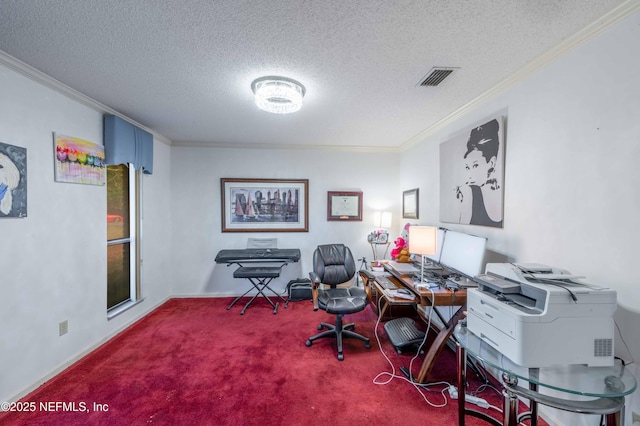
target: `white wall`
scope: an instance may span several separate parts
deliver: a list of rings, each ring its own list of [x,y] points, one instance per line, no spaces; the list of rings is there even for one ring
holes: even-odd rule
[[[102,113],[0,66],[0,141],[28,148],[28,218],[0,220],[0,263],[2,292],[0,307],[0,400],[13,399],[136,319],[171,295],[232,295],[246,288],[231,276],[231,269],[213,264],[219,249],[245,247],[247,237],[278,237],[280,247],[300,247],[303,261],[286,267],[278,289],[289,279],[308,276],[312,250],[320,243],[339,241],[350,245],[356,257],[372,258],[366,235],[372,230],[371,219],[374,210],[394,211],[393,239],[406,221],[400,218],[402,190],[420,187],[420,220],[410,222],[439,225],[438,146],[451,135],[497,111],[507,111],[507,138],[504,229],[442,224],[450,228],[488,237],[488,248],[494,258],[545,263],[565,268],[618,291],[620,306],[616,318],[629,351],[625,359],[640,359],[640,340],[635,329],[640,315],[640,300],[634,268],[640,229],[637,218],[640,207],[639,180],[636,163],[640,153],[640,84],[636,76],[640,63],[634,43],[640,37],[640,15],[635,15],[446,128],[403,153],[308,150],[261,150],[167,146],[156,141],[154,175],[144,177],[144,303],[108,322],[106,318],[106,266],[105,189],[100,187],[54,183],[52,137],[54,131],[98,142],[102,141]],[[268,234],[220,233],[220,182],[222,178],[309,178],[309,232]],[[364,191],[364,221],[339,223],[326,221],[327,190]],[[597,419],[551,412],[559,424],[597,424]],[[58,322],[69,320],[69,334],[58,338]],[[629,400],[629,410],[640,411],[637,392]]]
[[[421,223],[440,224],[449,228],[487,237],[491,256],[502,261],[536,262],[565,268],[575,274],[588,276],[587,281],[616,289],[620,308],[615,317],[624,337],[616,341],[616,350],[628,360],[640,360],[640,336],[636,330],[640,319],[640,281],[636,269],[640,236],[640,173],[638,167],[640,156],[640,58],[637,53],[637,42],[640,38],[640,12],[596,37],[510,90],[478,108],[459,121],[402,154],[400,187],[420,186]],[[498,111],[505,111],[507,119],[504,229],[439,223],[439,144],[460,130],[476,123]],[[556,411],[551,414],[562,424],[598,424],[596,416],[578,416]],[[630,424],[630,410],[640,411],[640,402],[637,391],[628,401],[626,424]]]
[[[235,295],[245,292],[248,283],[232,278],[233,268],[215,264],[214,259],[220,249],[244,248],[249,237],[277,237],[279,248],[301,248],[302,262],[286,265],[281,276],[272,287],[277,291],[283,289],[291,278],[308,277],[313,251],[318,244],[339,242],[347,244],[357,259],[363,256],[372,261],[372,251],[365,237],[374,229],[372,215],[375,210],[400,211],[401,194],[398,190],[398,153],[365,153],[353,151],[228,149],[224,148],[178,147],[172,148],[172,215],[174,222],[173,233],[172,255],[176,265],[186,265],[173,271],[174,293],[185,295]],[[309,179],[309,232],[261,233],[221,233],[220,178]],[[327,222],[327,191],[363,191],[363,222]],[[399,214],[394,214],[394,230],[402,226]]]
[[[0,219],[0,344],[0,401],[11,400],[41,383],[44,379],[138,318],[169,296],[170,287],[166,247],[166,242],[170,237],[170,221],[166,214],[170,199],[168,194],[170,162],[168,146],[155,142],[155,175],[145,177],[144,190],[145,242],[143,249],[145,259],[143,296],[147,298],[136,307],[108,322],[106,312],[106,187],[54,182],[52,131],[102,144],[102,113],[101,113],[0,65],[0,142],[27,148],[28,217],[22,219],[12,218]],[[58,323],[68,320],[68,334],[59,337]]]

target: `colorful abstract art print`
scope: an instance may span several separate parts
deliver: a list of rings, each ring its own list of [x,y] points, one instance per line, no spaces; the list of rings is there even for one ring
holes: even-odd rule
[[[67,136],[54,134],[55,176],[55,181],[59,182],[76,183],[92,185],[105,185],[106,173],[104,150],[103,146],[78,138]]]
[[[27,152],[25,148],[7,144],[0,142],[0,218],[23,218],[27,216]]]

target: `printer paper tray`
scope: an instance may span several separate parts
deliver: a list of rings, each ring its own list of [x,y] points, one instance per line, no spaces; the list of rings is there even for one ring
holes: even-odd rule
[[[530,274],[533,278],[541,280],[567,280],[584,279],[586,276],[581,276],[565,274],[542,273],[533,273],[535,274]]]

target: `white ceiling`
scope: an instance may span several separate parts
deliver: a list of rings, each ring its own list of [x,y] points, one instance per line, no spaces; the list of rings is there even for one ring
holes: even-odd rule
[[[639,0],[392,0],[29,0],[0,0],[0,50],[176,143],[263,146],[298,145],[309,146],[328,145],[401,148],[485,98],[562,52],[574,43],[604,27],[625,9],[636,8]],[[251,81],[266,75],[282,75],[303,82],[307,91],[301,112],[278,116],[258,110],[252,100]],[[433,66],[460,67],[436,88],[418,87]]]

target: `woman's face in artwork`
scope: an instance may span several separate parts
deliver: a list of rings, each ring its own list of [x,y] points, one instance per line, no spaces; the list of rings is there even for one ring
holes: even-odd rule
[[[481,186],[485,184],[489,176],[489,170],[494,168],[495,156],[488,163],[481,152],[477,149],[470,152],[465,159],[464,168],[465,166],[465,183],[468,185],[474,185]]]

